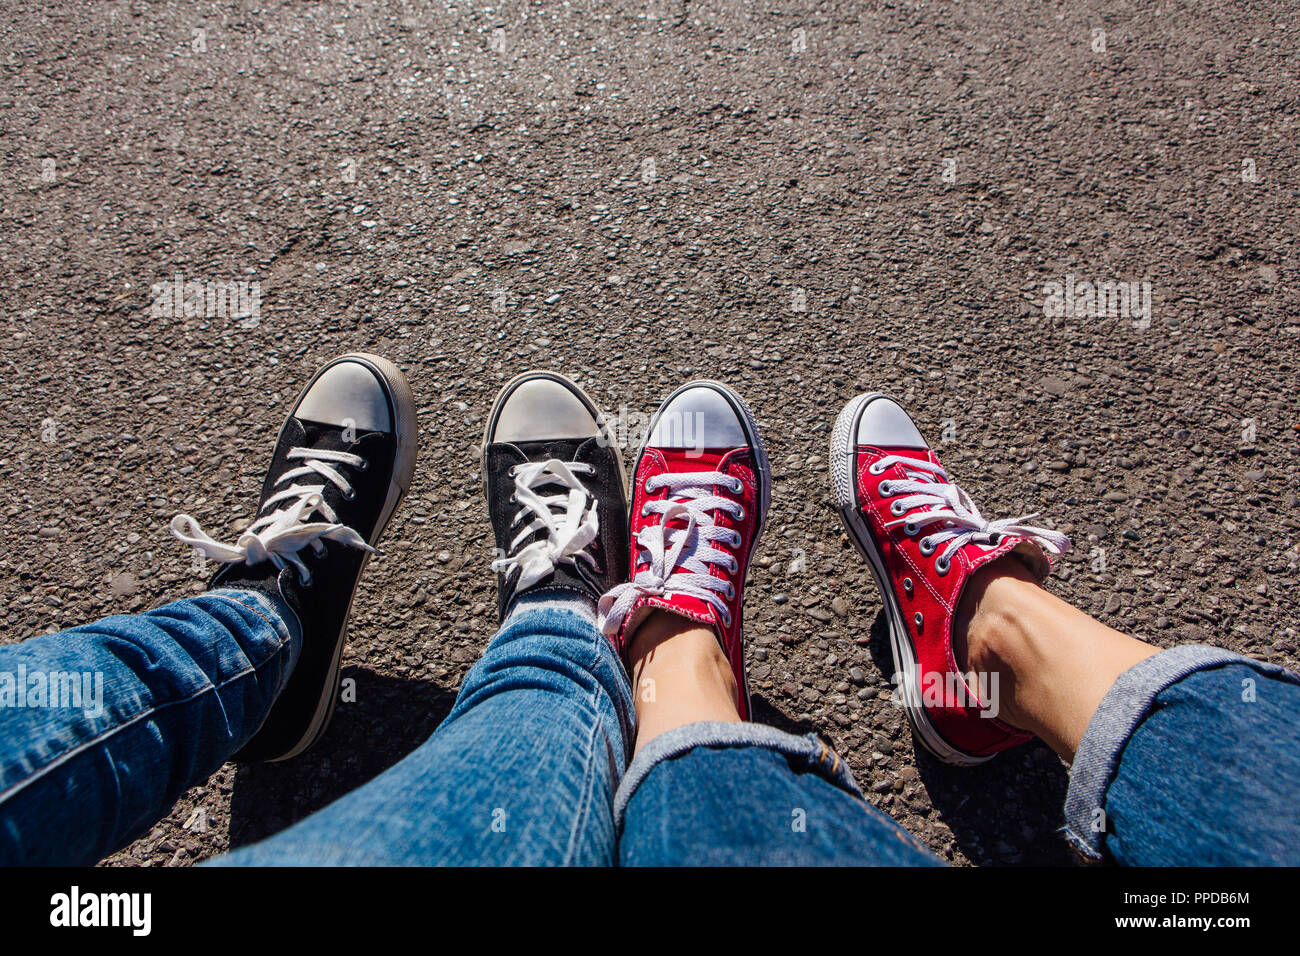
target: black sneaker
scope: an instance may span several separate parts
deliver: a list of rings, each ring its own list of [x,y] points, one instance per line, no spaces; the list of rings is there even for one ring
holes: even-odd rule
[[[510,380],[497,397],[485,429],[482,456],[483,482],[498,555],[492,566],[498,573],[498,610],[503,620],[514,600],[522,594],[542,590],[580,594],[595,602],[609,587],[627,580],[629,559],[624,472],[621,457],[601,412],[576,385],[557,373],[529,372]]]
[[[339,693],[339,669],[349,612],[358,580],[413,475],[417,442],[415,410],[411,390],[400,369],[384,359],[368,354],[347,354],[327,364],[308,382],[280,433],[264,483],[257,517],[232,546],[208,538],[194,518],[180,514],[172,520],[172,531],[180,540],[224,564],[211,579],[209,588],[239,587],[260,590],[283,599],[298,616],[303,640],[299,659],[262,727],[233,758],[242,762],[291,759],[316,743],[328,725]]]

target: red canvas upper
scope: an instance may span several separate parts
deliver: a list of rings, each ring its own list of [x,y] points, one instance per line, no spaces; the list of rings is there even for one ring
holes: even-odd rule
[[[620,651],[625,650],[628,639],[645,616],[655,609],[666,610],[713,629],[729,661],[737,681],[740,716],[746,721],[750,716],[745,674],[741,628],[744,583],[749,563],[751,546],[761,524],[761,500],[754,454],[749,447],[704,449],[706,450],[645,448],[640,459],[630,503],[631,527],[631,564],[633,581],[649,567],[644,548],[637,543],[637,533],[662,521],[660,513],[643,514],[645,503],[673,498],[672,490],[661,487],[647,493],[646,483],[652,477],[666,473],[704,473],[716,471],[742,482],[738,493],[719,482],[706,486],[717,496],[739,503],[745,511],[739,519],[722,507],[709,512],[716,526],[736,531],[741,537],[738,547],[716,542],[711,546],[734,556],[738,565],[733,572],[722,564],[709,564],[709,574],[731,583],[735,591],[730,598],[721,597],[727,612],[726,616],[706,600],[669,590],[662,594],[641,594],[612,638]],[[667,529],[685,527],[687,522],[679,516],[668,520]]]
[[[855,464],[859,506],[888,574],[888,583],[896,595],[908,635],[916,652],[927,715],[941,735],[957,748],[976,755],[990,754],[1030,739],[1032,735],[1019,731],[986,713],[978,684],[971,686],[960,673],[951,642],[955,615],[965,585],[977,569],[1014,551],[1041,579],[1050,571],[1049,559],[1038,543],[1026,536],[1005,536],[994,546],[970,542],[953,551],[946,574],[938,574],[935,563],[945,546],[926,556],[919,543],[939,525],[929,523],[910,534],[902,523],[886,529],[885,524],[927,509],[913,507],[900,516],[890,512],[895,498],[880,495],[881,482],[907,480],[905,465],[896,463],[873,475],[871,465],[887,456],[896,455],[940,464],[933,450],[913,448],[882,448],[859,444]],[[942,476],[926,474],[925,479],[947,485]],[[993,677],[985,677],[984,690],[994,691]]]

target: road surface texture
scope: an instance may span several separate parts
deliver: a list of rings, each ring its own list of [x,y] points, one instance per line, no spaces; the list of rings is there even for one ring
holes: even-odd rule
[[[1112,626],[1164,646],[1205,641],[1278,663],[1297,664],[1298,501],[1297,57],[1300,23],[1290,2],[905,2],[464,2],[9,2],[0,29],[0,256],[7,307],[0,321],[0,640],[6,643],[202,591],[205,574],[166,529],[181,510],[227,540],[250,519],[273,439],[300,387],[322,361],[350,349],[383,353],[407,371],[417,396],[421,432],[418,476],[358,594],[343,674],[354,689],[319,748],[283,766],[224,766],[109,864],[186,865],[271,834],[389,767],[435,729],[496,626],[490,532],[480,494],[478,446],[488,406],[505,380],[535,366],[569,373],[620,422],[632,460],[645,414],[689,377],[719,377],[744,393],[763,424],[774,467],[773,511],[747,597],[748,658],[759,720],[825,735],[847,757],[871,801],[955,864],[1071,863],[1058,831],[1068,770],[1043,744],[1020,747],[977,769],[950,769],[918,752],[890,689],[875,586],[832,514],[826,455],[833,416],[858,391],[884,389],[902,398],[987,515],[1038,513],[1077,543],[1050,586]],[[175,276],[231,296],[166,314]]]

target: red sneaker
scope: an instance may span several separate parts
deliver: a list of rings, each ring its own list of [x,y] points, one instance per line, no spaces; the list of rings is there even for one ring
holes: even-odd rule
[[[1032,737],[998,720],[996,675],[961,675],[951,645],[953,621],[964,586],[976,569],[1010,553],[1020,558],[1041,580],[1050,572],[1049,556],[1067,553],[1071,544],[1064,534],[1023,524],[1035,515],[991,521],[984,518],[968,495],[953,483],[905,410],[887,395],[867,394],[852,399],[837,418],[831,445],[831,479],[840,516],[850,537],[867,560],[883,596],[895,662],[899,697],[920,742],[945,763],[974,765]]]
[[[656,609],[665,610],[712,628],[730,662],[737,681],[739,716],[748,721],[750,714],[741,629],[744,581],[770,505],[770,469],[758,426],[746,403],[728,387],[712,381],[697,381],[676,390],[656,412],[636,464],[630,515],[632,581],[612,587],[598,604],[599,625],[623,653],[629,638],[645,617]]]

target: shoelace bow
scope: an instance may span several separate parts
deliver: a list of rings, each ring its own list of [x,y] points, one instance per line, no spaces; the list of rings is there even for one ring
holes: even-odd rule
[[[615,634],[641,597],[680,594],[703,600],[718,609],[725,625],[730,625],[730,613],[724,601],[734,596],[734,587],[730,581],[710,574],[710,565],[719,565],[734,573],[740,564],[732,553],[713,547],[713,542],[726,542],[732,549],[742,544],[740,533],[717,525],[713,512],[724,510],[741,520],[745,513],[741,503],[715,494],[711,489],[722,485],[739,494],[743,487],[740,480],[724,473],[716,472],[667,473],[649,478],[644,488],[649,494],[664,486],[671,490],[669,498],[646,502],[641,510],[643,518],[658,513],[662,520],[637,532],[636,543],[644,549],[650,563],[629,582],[615,586],[599,599],[597,620],[604,634]]]
[[[896,455],[886,455],[872,464],[868,470],[876,476],[895,464],[903,466],[906,479],[882,481],[881,496],[894,499],[889,509],[894,516],[906,515],[884,524],[885,529],[904,524],[911,534],[934,524],[941,524],[918,541],[923,556],[933,554],[944,541],[948,544],[936,560],[936,570],[946,574],[953,554],[970,542],[995,545],[1002,536],[1027,537],[1055,556],[1067,553],[1071,547],[1070,539],[1063,533],[1023,523],[1037,517],[1039,513],[990,521],[984,518],[968,493],[949,481],[946,470],[931,461]]]
[[[530,543],[517,553],[492,561],[492,570],[507,574],[517,567],[521,570],[516,590],[527,589],[553,572],[558,563],[574,563],[581,558],[595,568],[595,558],[586,549],[597,539],[599,528],[597,503],[577,476],[594,473],[591,465],[575,462],[565,462],[553,458],[539,462],[530,462],[512,467],[516,490],[511,498],[522,506],[512,522],[512,529],[531,513],[533,518],[513,539],[510,546],[511,551],[535,532],[545,530],[545,536]],[[565,492],[543,496],[538,490],[548,485],[559,485]]]
[[[257,519],[244,531],[233,545],[216,541],[203,531],[198,521],[188,514],[177,514],[170,523],[171,532],[181,541],[212,559],[225,563],[244,562],[251,565],[269,560],[278,570],[293,564],[304,586],[311,584],[311,575],[298,553],[309,545],[318,554],[325,553],[325,540],[374,553],[382,553],[367,543],[356,530],[338,522],[338,516],[323,498],[324,484],[309,486],[294,483],[270,496],[262,506],[263,511],[281,502],[288,502],[284,506]],[[286,471],[274,484],[278,484],[298,478],[318,475],[339,488],[345,498],[349,500],[356,495],[353,486],[331,465],[340,464],[363,470],[369,465],[361,456],[347,452],[293,447],[286,456],[288,460],[302,460],[304,465]],[[324,521],[310,521],[318,511]]]

